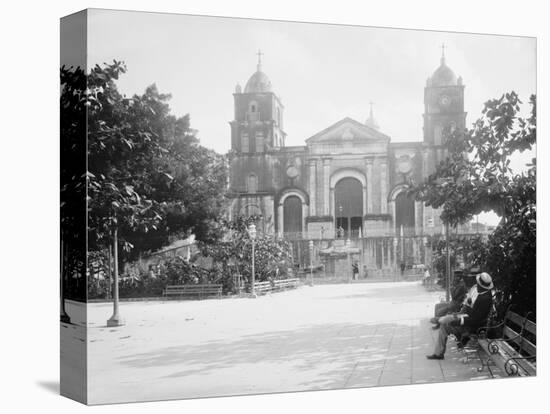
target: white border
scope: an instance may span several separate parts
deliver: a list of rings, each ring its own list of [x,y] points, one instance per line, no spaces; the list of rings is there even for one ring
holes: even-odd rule
[[[256,0],[190,0],[182,1],[112,0],[64,0],[53,2],[28,1],[6,2],[2,8],[3,22],[0,26],[2,43],[2,97],[0,101],[2,118],[1,178],[2,182],[2,302],[2,406],[7,412],[39,410],[43,412],[84,412],[84,408],[47,390],[58,378],[58,286],[56,270],[58,266],[58,107],[59,17],[87,7],[113,8],[338,23],[379,26],[538,36],[538,114],[544,115],[544,94],[546,90],[542,69],[548,53],[545,42],[549,35],[545,2],[533,0],[513,1],[483,1],[463,0],[454,2],[430,1],[342,1],[334,2],[282,0],[263,2]],[[333,391],[99,407],[97,411],[124,413],[156,412],[249,413],[311,412],[332,413],[398,412],[403,413],[523,412],[527,409],[542,413],[549,383],[547,369],[547,328],[548,301],[541,300],[543,292],[548,290],[548,266],[539,259],[539,323],[544,324],[539,329],[539,377],[525,380],[491,381]],[[539,120],[539,184],[547,175],[544,161],[547,155],[544,124],[547,117]],[[549,234],[546,215],[538,213],[539,235]],[[546,211],[543,192],[539,191],[539,211]],[[539,251],[546,251],[546,236],[539,238]]]

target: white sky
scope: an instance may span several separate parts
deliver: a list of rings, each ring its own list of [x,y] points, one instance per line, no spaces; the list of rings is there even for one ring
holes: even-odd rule
[[[256,67],[258,49],[263,50],[263,70],[271,80],[274,92],[281,97],[285,106],[284,121],[288,145],[304,145],[305,139],[347,116],[362,122],[368,117],[369,101],[373,101],[375,116],[382,132],[392,137],[393,142],[422,140],[423,93],[426,80],[439,65],[442,42],[446,45],[447,64],[465,81],[465,109],[468,113],[468,125],[477,119],[486,100],[514,89],[526,103],[529,95],[536,92],[536,42],[534,38],[375,28],[365,27],[205,17],[155,13],[100,10],[90,10],[88,25],[88,66],[119,59],[127,63],[128,71],[119,81],[119,90],[128,95],[142,92],[149,85],[155,82],[161,92],[173,94],[170,105],[175,115],[191,114],[192,127],[198,130],[201,143],[222,153],[230,148],[230,131],[228,123],[233,117],[233,92],[237,82],[244,86]],[[513,165],[520,169],[532,154],[525,154],[515,159]],[[494,222],[494,218],[489,217],[480,221]]]

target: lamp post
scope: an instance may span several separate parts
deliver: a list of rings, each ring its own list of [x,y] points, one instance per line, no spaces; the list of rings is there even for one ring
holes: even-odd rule
[[[340,214],[340,224],[339,224],[337,229],[336,230],[338,235],[343,238],[344,236],[344,235],[340,233],[340,228],[342,227],[343,230],[342,223],[343,218],[342,213],[342,204],[339,204],[338,207],[338,211]],[[336,220],[337,222],[338,222],[338,220]]]
[[[256,227],[253,223],[249,225],[249,227],[248,232],[250,237],[252,246],[251,248],[252,252],[251,265],[251,297],[256,298],[255,289],[255,245],[256,231]]]
[[[113,233],[113,258],[114,262],[113,299],[113,314],[107,322],[108,327],[122,326],[124,324],[119,314],[119,289],[118,260],[118,238],[117,227],[115,227]]]
[[[446,250],[446,301],[449,302],[451,297],[450,293],[451,275],[450,249],[449,232],[449,223],[445,223],[445,228]]]
[[[309,246],[310,264],[310,286],[313,286],[313,263],[314,245],[313,240],[310,240],[309,242]]]

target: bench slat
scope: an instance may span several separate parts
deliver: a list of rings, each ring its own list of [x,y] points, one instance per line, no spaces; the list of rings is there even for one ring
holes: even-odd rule
[[[524,337],[517,337],[516,332],[505,325],[504,330],[504,337],[510,340],[509,341],[521,347],[523,353],[527,356],[536,356],[536,345],[535,345]]]
[[[523,336],[528,333],[534,338],[531,339],[536,339],[536,323],[528,320],[513,312],[508,311],[504,317],[503,338],[494,340],[488,339],[478,339],[478,343],[481,348],[488,356],[493,363],[503,372],[507,372],[506,368],[510,369],[514,363],[518,370],[517,375],[524,376],[529,376],[536,375],[536,361],[532,359],[523,359],[526,357],[536,357],[536,345]],[[495,354],[491,354],[489,346],[493,342],[498,345],[498,352]],[[514,347],[519,346],[519,352]],[[524,327],[523,331],[520,330]]]
[[[219,284],[201,284],[197,285],[167,285],[163,292],[163,296],[195,297],[197,297],[200,299],[207,296],[216,296],[221,297],[223,285]]]
[[[524,326],[524,329],[531,334],[536,336],[536,323],[533,322],[529,320],[525,321],[525,318],[514,312],[509,311],[506,315],[506,319],[511,320],[512,322],[520,327]]]

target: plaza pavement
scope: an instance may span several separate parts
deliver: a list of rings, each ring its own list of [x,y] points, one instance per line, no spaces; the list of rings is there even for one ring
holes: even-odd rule
[[[478,360],[463,364],[453,341],[449,341],[446,359],[442,361],[427,361],[424,355],[432,353],[437,332],[430,329],[429,318],[442,292],[428,292],[417,282],[396,282],[392,283],[376,283],[304,286],[298,289],[255,298],[229,298],[220,300],[148,302],[123,302],[120,309],[126,325],[109,329],[105,323],[113,311],[110,303],[90,304],[88,308],[88,388],[90,404],[296,391],[426,383],[487,378],[487,372],[477,373]]]

